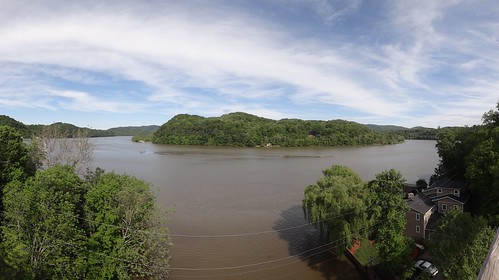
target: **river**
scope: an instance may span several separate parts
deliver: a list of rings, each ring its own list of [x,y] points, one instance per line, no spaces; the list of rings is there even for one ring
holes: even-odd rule
[[[158,202],[163,209],[174,209],[168,222],[173,241],[170,279],[362,279],[344,256],[336,257],[324,249],[317,230],[306,224],[301,206],[304,188],[322,177],[321,171],[335,164],[345,165],[353,169],[365,180],[373,179],[376,173],[392,168],[399,170],[409,183],[421,178],[428,179],[439,161],[434,141],[414,140],[395,145],[356,147],[298,148],[226,148],[159,145],[132,142],[129,137],[94,138],[96,146],[93,164],[106,170],[129,174],[152,183],[157,194]]]

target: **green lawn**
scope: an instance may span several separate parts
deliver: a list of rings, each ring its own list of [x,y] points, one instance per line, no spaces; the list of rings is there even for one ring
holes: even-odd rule
[[[354,255],[359,261],[362,265],[374,265],[379,263],[380,259],[376,248],[372,245],[370,241],[366,239],[362,239],[360,240],[361,244],[360,246],[357,250],[354,254]],[[372,257],[372,263],[369,263],[369,261]]]

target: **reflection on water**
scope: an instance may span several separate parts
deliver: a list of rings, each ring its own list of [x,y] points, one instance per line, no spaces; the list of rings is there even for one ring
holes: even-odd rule
[[[434,141],[408,141],[402,144],[383,146],[324,148],[233,148],[173,146],[131,142],[129,137],[95,138],[97,146],[94,164],[107,170],[130,174],[152,183],[157,190],[158,201],[164,208],[173,206],[175,210],[168,227],[173,235],[172,264],[171,279],[361,279],[346,259],[332,255],[321,248],[323,244],[316,230],[306,224],[301,207],[304,188],[321,177],[321,171],[334,164],[348,165],[366,180],[372,179],[376,173],[392,168],[398,169],[410,183],[420,178],[429,178],[438,162]],[[292,230],[278,231],[291,227],[298,227]],[[185,235],[202,235],[206,237],[194,237]],[[214,235],[229,235],[235,236],[214,237]]]

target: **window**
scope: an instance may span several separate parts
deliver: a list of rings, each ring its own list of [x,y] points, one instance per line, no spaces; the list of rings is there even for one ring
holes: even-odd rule
[[[420,219],[420,214],[418,213],[416,213],[416,220],[419,221]]]
[[[454,195],[455,195],[459,197],[460,195],[460,191],[458,190],[454,190]]]
[[[420,226],[416,226],[416,233],[420,233]]]
[[[438,188],[437,191],[437,193],[442,193],[442,189],[440,188]]]
[[[447,205],[446,204],[442,204],[442,210],[445,211],[447,210]]]

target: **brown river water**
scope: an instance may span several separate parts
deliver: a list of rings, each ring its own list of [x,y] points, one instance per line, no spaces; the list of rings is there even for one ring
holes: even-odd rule
[[[158,203],[165,209],[172,208],[174,212],[170,217],[169,226],[172,242],[170,279],[363,279],[344,256],[335,256],[326,250],[318,232],[305,221],[301,205],[304,189],[322,176],[321,171],[335,164],[341,164],[350,167],[366,180],[372,179],[376,173],[392,168],[399,169],[409,183],[421,178],[428,179],[439,161],[434,141],[414,140],[395,145],[359,147],[297,148],[225,148],[158,145],[132,142],[130,137],[95,138],[94,165],[112,171],[130,174],[153,184],[157,194]]]

